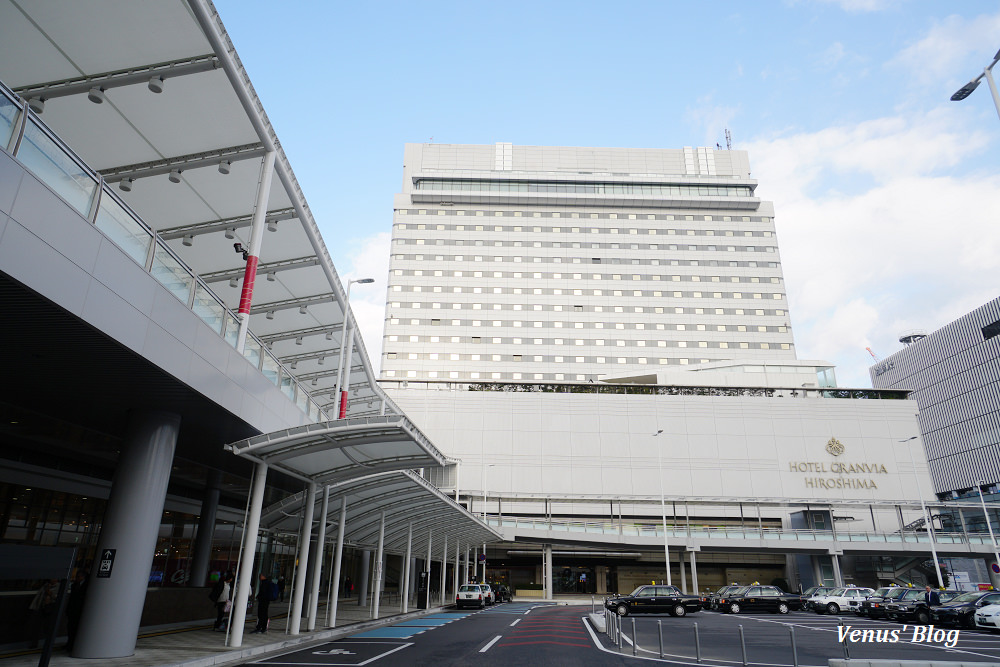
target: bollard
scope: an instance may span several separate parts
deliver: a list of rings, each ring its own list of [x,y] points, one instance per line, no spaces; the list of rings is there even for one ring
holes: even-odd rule
[[[659,658],[663,660],[663,642],[662,625],[662,621],[658,619],[657,624],[658,635],[659,649]]]
[[[592,612],[590,613],[595,613],[595,596],[592,595]]]
[[[848,643],[844,634],[843,630],[841,629],[838,634],[846,639],[842,642],[844,654],[844,659],[849,661],[851,659],[849,651]],[[843,628],[843,620],[838,625],[839,628]]]
[[[795,638],[794,627],[789,626],[791,642],[793,663],[793,667],[798,667],[798,663],[796,643]]]
[[[738,628],[741,644],[742,654],[742,663],[743,667],[747,667],[748,663],[747,659],[747,655],[745,642],[744,629],[742,625],[739,625]]]
[[[622,618],[616,614],[617,621],[616,626],[616,630],[617,646],[620,650],[622,647],[622,630],[621,626],[622,622]]]
[[[636,624],[634,616],[632,619],[632,636],[633,656],[637,655],[637,643]]]
[[[700,638],[699,634],[698,625],[696,621],[694,624],[695,645],[696,651],[696,661],[701,664],[701,660]]]

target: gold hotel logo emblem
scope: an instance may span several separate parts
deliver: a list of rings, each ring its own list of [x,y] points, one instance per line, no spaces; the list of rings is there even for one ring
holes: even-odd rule
[[[844,453],[845,449],[844,445],[838,440],[834,437],[832,437],[827,443],[825,448],[827,452],[834,456],[839,456]]]

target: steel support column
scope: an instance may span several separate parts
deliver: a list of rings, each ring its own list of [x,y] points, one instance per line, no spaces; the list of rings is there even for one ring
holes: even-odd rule
[[[305,502],[303,510],[304,516],[298,547],[299,563],[296,574],[292,599],[289,611],[290,615],[289,634],[296,635],[300,633],[302,611],[303,607],[305,582],[309,559],[310,543],[316,492],[316,486],[315,482],[310,482],[305,497]]]

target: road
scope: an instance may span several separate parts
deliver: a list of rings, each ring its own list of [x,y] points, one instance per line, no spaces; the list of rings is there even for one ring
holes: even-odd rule
[[[1000,662],[1000,636],[966,629],[956,635],[938,634],[939,641],[913,643],[914,626],[886,621],[872,621],[851,616],[820,616],[810,612],[794,612],[788,615],[737,615],[703,612],[679,619],[668,616],[641,616],[624,618],[622,647],[618,648],[607,635],[597,632],[585,619],[591,607],[516,602],[496,605],[481,611],[445,611],[363,632],[249,664],[282,666],[301,665],[387,665],[481,665],[488,667],[495,665],[636,665],[652,662],[698,666],[695,655],[700,648],[702,663],[714,667],[739,667],[744,665],[739,630],[742,625],[748,665],[774,667],[793,666],[791,642],[794,631],[798,666],[826,667],[828,659],[846,657],[838,635],[853,630],[871,630],[867,635],[855,634],[858,639],[891,638],[895,629],[897,642],[846,641],[851,658],[876,658],[929,661]],[[658,621],[663,633],[665,658],[659,659]],[[638,644],[634,649],[631,641],[633,617]],[[695,646],[695,623],[698,627],[699,647]]]

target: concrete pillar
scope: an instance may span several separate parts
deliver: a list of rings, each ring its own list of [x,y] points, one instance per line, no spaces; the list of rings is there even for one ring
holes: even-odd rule
[[[432,554],[432,530],[428,529],[428,536],[427,553],[425,561],[426,575],[427,594],[428,600],[428,609],[431,605],[431,576]]]
[[[329,508],[329,486],[325,486],[319,521],[316,546],[314,555],[311,594],[308,617],[307,630],[314,631],[316,627],[320,587],[322,575],[322,568],[326,535],[326,527]]]
[[[690,551],[690,560],[693,594],[697,595],[699,590],[697,569],[696,556],[696,551]]]
[[[474,580],[478,581],[478,561],[479,563],[478,554],[478,546],[473,548],[472,559],[472,575]]]
[[[840,587],[844,586],[840,566],[840,555],[831,553],[830,556],[833,570],[835,586]]]
[[[90,577],[84,611],[72,655],[77,658],[115,658],[133,655],[163,510],[181,418],[168,412],[130,412],[122,449],[116,468],[96,553],[97,562]],[[110,570],[102,572],[102,564],[110,561]]]
[[[381,514],[379,536],[377,546],[374,577],[373,576],[374,587],[372,611],[372,618],[379,618],[380,599],[382,588],[382,579],[384,571],[383,563],[384,553],[385,517],[384,510]]]
[[[681,583],[681,589],[683,594],[688,594],[687,580],[686,575],[685,566],[684,551],[680,551],[678,555],[679,555],[679,571]]]
[[[486,578],[487,561],[486,558],[486,545],[485,542],[482,546],[482,556],[483,554],[482,563],[482,576],[481,580],[483,583],[487,583]]]
[[[408,524],[407,540],[407,544],[404,557],[401,564],[401,568],[403,576],[403,588],[401,594],[401,613],[408,613],[409,599],[411,580],[412,558],[412,522]]]
[[[333,569],[331,576],[331,591],[330,598],[328,602],[327,621],[327,627],[335,627],[337,611],[339,599],[342,564],[343,545],[346,528],[346,511],[347,507],[346,496],[341,498],[341,504],[340,517],[338,523],[338,529],[337,542],[335,550],[335,559]]]
[[[555,597],[555,591],[552,587],[552,544],[546,544],[542,552],[542,557],[544,561],[542,568],[545,578],[545,597],[548,601]]]
[[[211,559],[217,509],[220,495],[221,471],[210,468],[207,475],[206,486],[202,501],[197,534],[193,549],[193,555],[188,585],[192,587],[201,587],[207,585],[207,580]]]
[[[311,534],[316,493],[316,486],[315,482],[310,482],[306,491],[303,510],[304,516],[298,546],[298,559],[299,563],[296,573],[293,594],[289,611],[290,615],[289,624],[289,634],[296,635],[300,633],[306,575],[309,565],[309,557]]]
[[[367,606],[368,588],[370,573],[370,568],[371,552],[367,550],[362,551],[361,568],[361,573],[359,578],[358,587],[359,593],[358,606]]]
[[[469,546],[467,543],[465,551],[465,555],[464,572],[463,583],[470,583],[469,574],[470,559],[469,554]]]

